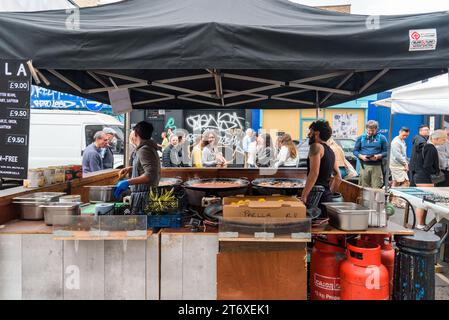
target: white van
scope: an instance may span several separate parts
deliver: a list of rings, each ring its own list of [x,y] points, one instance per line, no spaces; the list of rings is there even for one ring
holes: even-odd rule
[[[124,131],[122,123],[112,116],[88,111],[47,110],[31,109],[29,143],[29,168],[34,168],[58,165],[81,164],[83,150],[92,142],[94,133],[108,126],[117,132],[117,143],[114,152],[114,168],[123,165]]]

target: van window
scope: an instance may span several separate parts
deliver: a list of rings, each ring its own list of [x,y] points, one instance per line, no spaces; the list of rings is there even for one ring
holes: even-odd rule
[[[117,126],[108,126],[106,127],[112,128],[116,133],[116,135],[117,143],[111,147],[114,154],[123,154],[124,148],[124,134],[123,127]],[[94,136],[96,132],[103,130],[106,126],[98,125],[87,125],[85,128],[86,146],[87,146],[93,142],[93,136]]]

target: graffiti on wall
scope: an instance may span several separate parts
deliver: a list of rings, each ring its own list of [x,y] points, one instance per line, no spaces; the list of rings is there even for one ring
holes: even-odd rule
[[[175,123],[175,121],[173,117],[170,117],[167,122],[164,128],[167,129],[172,129],[172,131],[176,131],[177,127]]]
[[[73,95],[52,90],[36,86],[32,86],[31,97],[31,108],[42,109],[64,109],[68,110],[85,109],[92,111],[99,111],[103,109],[112,109],[109,105],[99,102],[87,99]]]
[[[186,117],[185,121],[189,134],[187,138],[189,141],[194,143],[198,137],[208,130],[214,130],[219,136],[218,146],[222,148],[226,158],[231,158],[235,159],[237,157],[243,156],[242,141],[244,134],[244,129],[245,119],[236,112],[217,112],[215,113],[193,114]]]

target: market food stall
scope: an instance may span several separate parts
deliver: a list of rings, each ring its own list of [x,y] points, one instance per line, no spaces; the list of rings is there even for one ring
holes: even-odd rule
[[[81,10],[76,17],[68,16],[66,11],[51,11],[36,13],[0,13],[1,58],[27,60],[35,84],[111,104],[115,110],[179,108],[281,108],[285,109],[322,108],[447,72],[449,57],[449,43],[436,39],[449,35],[446,12],[398,17],[380,17],[380,28],[369,28],[366,16],[327,12],[282,0],[223,1],[193,0],[186,6],[185,1],[152,1],[150,11],[146,0],[134,0]],[[33,192],[64,192],[70,195],[80,195],[82,203],[92,201],[87,186],[111,186],[117,178],[116,171],[104,172],[39,189],[14,189],[1,194],[0,229],[0,252],[5,259],[0,260],[0,298],[43,299],[103,298],[108,299],[241,299],[250,298],[307,299],[307,245],[314,235],[327,235],[326,242],[346,240],[364,233],[385,236],[414,234],[409,230],[388,222],[385,226],[343,231],[325,221],[315,226],[305,214],[307,209],[297,198],[285,206],[271,195],[252,195],[257,188],[274,189],[276,182],[268,186],[254,180],[268,178],[255,169],[179,168],[162,170],[162,177],[182,179],[186,190],[193,190],[192,179],[223,179],[246,180],[235,189],[236,194],[204,194],[200,202],[189,203],[204,213],[206,205],[223,204],[223,217],[227,205],[244,214],[254,215],[253,209],[268,210],[257,222],[250,223],[245,215],[240,223],[221,223],[204,217],[201,222],[196,213],[191,213],[188,221],[175,228],[166,228],[181,221],[151,214],[136,216],[122,214],[109,215],[88,211],[47,227],[44,220],[33,221],[17,220],[19,212],[12,202],[14,197]],[[364,199],[363,189],[345,181],[339,190],[346,202],[356,203]],[[270,178],[305,179],[305,170],[280,168]],[[142,234],[141,224],[157,218],[169,224],[157,231],[149,230]],[[241,185],[247,186],[246,195],[256,196],[257,200],[244,199],[224,204],[226,197],[239,195]],[[381,245],[362,245],[362,250],[374,252],[379,264]],[[283,223],[276,223],[271,216],[281,213],[280,207],[295,217],[282,216]],[[430,28],[430,33],[420,40],[417,35]],[[331,284],[335,290],[339,285],[334,278]],[[382,281],[383,295],[389,286]],[[115,103],[117,99],[128,102],[122,105]],[[296,191],[300,192],[298,185],[289,185]],[[332,270],[339,270],[335,263]]]

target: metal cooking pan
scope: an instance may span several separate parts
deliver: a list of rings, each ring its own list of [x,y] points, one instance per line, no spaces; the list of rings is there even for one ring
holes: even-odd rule
[[[298,195],[305,185],[305,179],[287,178],[262,178],[253,180],[251,184],[252,184],[253,190],[255,194],[266,195],[280,194],[283,195]],[[290,186],[286,186],[285,183],[294,184]],[[261,185],[265,183],[268,183],[268,185]]]
[[[233,196],[241,194],[246,194],[247,190],[249,186],[249,181],[245,179],[223,178],[213,178],[209,179],[195,179],[187,181],[183,185],[185,189],[188,199],[189,204],[193,206],[201,206],[201,201],[203,197],[214,196],[218,197],[222,197]],[[219,184],[224,182],[231,183],[234,185],[221,186],[217,185],[216,187],[210,186],[199,185],[199,184],[210,183],[215,183]]]
[[[196,179],[190,180],[184,183],[184,187],[188,189],[200,191],[209,191],[212,193],[237,189],[246,188],[249,186],[249,181],[245,179],[225,178],[211,178],[209,179]],[[204,186],[199,184],[211,184],[213,183],[217,183],[217,186]],[[233,186],[227,185],[219,186],[220,183],[229,183],[234,184]]]

